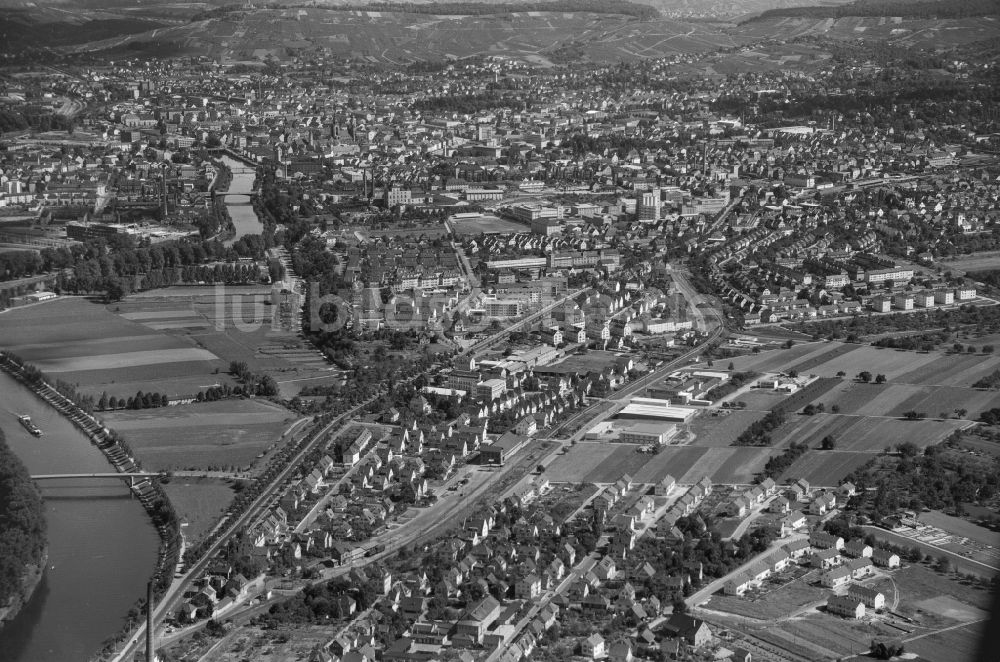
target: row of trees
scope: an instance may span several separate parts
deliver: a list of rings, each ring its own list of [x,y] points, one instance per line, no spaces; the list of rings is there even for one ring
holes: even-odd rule
[[[771,478],[776,479],[780,476],[797,460],[809,450],[809,446],[804,442],[800,443],[792,442],[787,449],[780,454],[771,457],[765,465],[764,470],[764,475]]]
[[[120,409],[143,409],[163,407],[169,405],[169,399],[166,394],[158,393],[144,393],[140,389],[133,397],[124,397],[108,396],[107,392],[103,392],[98,402],[97,407],[98,411],[106,411]]]
[[[771,445],[772,441],[770,433],[783,424],[786,420],[786,415],[783,409],[775,409],[770,412],[762,419],[753,423],[735,440],[734,445],[741,446],[767,446]]]

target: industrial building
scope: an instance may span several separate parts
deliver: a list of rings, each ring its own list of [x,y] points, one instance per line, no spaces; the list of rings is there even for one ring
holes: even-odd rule
[[[633,398],[630,403],[616,414],[618,418],[649,419],[668,421],[678,423],[685,423],[691,420],[698,410],[693,408],[672,406],[669,400],[663,400],[647,398]]]

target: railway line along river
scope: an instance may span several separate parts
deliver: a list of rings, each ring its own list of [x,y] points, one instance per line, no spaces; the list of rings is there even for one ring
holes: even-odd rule
[[[16,618],[0,630],[0,662],[83,662],[99,651],[103,642],[121,628],[132,605],[145,595],[145,585],[155,569],[159,537],[141,503],[133,497],[123,481],[116,479],[63,479],[46,481],[42,486],[48,529],[49,558],[46,572],[35,593]],[[106,473],[114,471],[100,451],[90,443],[86,436],[48,405],[7,374],[0,371],[0,424],[9,445],[33,474],[78,473]],[[28,414],[44,433],[40,438],[33,437],[18,423],[17,414]]]

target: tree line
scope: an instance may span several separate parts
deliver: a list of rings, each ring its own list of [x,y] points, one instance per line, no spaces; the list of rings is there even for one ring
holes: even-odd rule
[[[910,18],[929,18],[940,19],[990,15],[998,13],[1000,9],[996,0],[856,0],[855,2],[838,6],[822,6],[790,7],[771,9],[743,22],[747,23],[778,18],[809,18],[820,19],[852,17],[879,17],[896,16]]]
[[[954,508],[958,513],[963,511],[962,503],[985,503],[994,497],[1000,484],[1000,475],[996,458],[987,461],[948,451],[946,447],[930,446],[921,455],[914,444],[901,444],[897,456],[875,458],[845,478],[857,486],[859,494],[856,498],[856,508],[878,520],[893,515],[901,508],[910,508],[918,511],[925,507],[933,509]]]
[[[185,239],[156,243],[136,239],[129,235],[118,235],[104,239],[95,239],[66,247],[44,248],[39,251],[16,251],[0,254],[0,281],[71,268],[81,275],[98,274],[102,277],[115,276],[119,277],[145,275],[154,272],[199,265],[209,262],[237,263],[241,258],[264,259],[266,249],[272,247],[259,235],[247,235],[234,242],[230,248],[215,240],[197,240]],[[98,288],[91,286],[82,289],[91,290]]]
[[[782,425],[786,420],[786,412],[782,409],[774,409],[767,414],[764,418],[751,424],[745,431],[738,436],[734,443],[737,446],[769,446],[773,443],[770,433]]]

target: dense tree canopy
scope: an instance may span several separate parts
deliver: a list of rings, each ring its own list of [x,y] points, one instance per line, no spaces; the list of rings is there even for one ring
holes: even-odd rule
[[[5,605],[11,598],[20,593],[26,566],[39,563],[46,544],[46,526],[43,501],[25,466],[7,445],[2,430],[0,430],[0,605]]]

